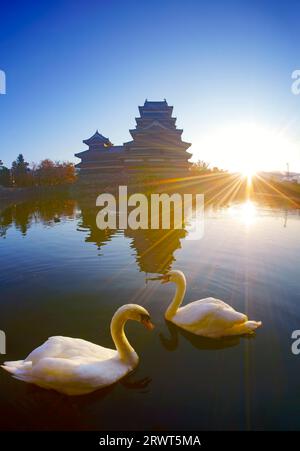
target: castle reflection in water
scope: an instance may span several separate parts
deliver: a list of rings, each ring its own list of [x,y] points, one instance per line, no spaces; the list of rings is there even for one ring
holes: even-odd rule
[[[174,252],[182,246],[180,240],[184,238],[187,233],[184,228],[167,230],[162,229],[152,230],[151,229],[145,230],[140,229],[136,230],[129,229],[123,230],[100,230],[96,224],[96,215],[99,209],[89,205],[85,202],[79,201],[78,205],[81,212],[81,217],[79,223],[80,230],[86,230],[88,233],[84,241],[88,242],[95,243],[99,250],[107,243],[112,240],[115,235],[122,232],[125,237],[130,239],[130,247],[134,250],[136,261],[139,267],[140,271],[148,273],[161,273],[171,268],[172,263],[175,259]]]
[[[10,230],[14,229],[25,237],[31,228],[38,224],[50,228],[69,223],[72,228],[72,233],[77,232],[82,234],[84,242],[94,244],[100,257],[106,252],[105,247],[118,236],[122,235],[128,239],[139,270],[146,273],[163,273],[170,269],[175,259],[175,251],[181,248],[181,242],[189,233],[186,225],[179,229],[135,230],[129,229],[123,230],[115,229],[100,230],[96,224],[96,216],[100,208],[94,205],[97,196],[93,195],[86,198],[71,199],[67,198],[52,198],[40,200],[34,200],[8,206],[0,205],[0,239],[5,239]],[[291,209],[285,204],[278,204],[275,215],[282,219],[284,227],[287,227],[287,216],[299,215],[299,210]],[[214,205],[210,203],[209,209],[220,211],[220,203]],[[71,233],[69,228],[62,228],[58,230],[59,234]],[[228,205],[222,206],[230,212],[232,208]],[[41,245],[44,235],[40,235]],[[244,215],[244,209],[240,210]]]
[[[113,229],[100,230],[96,224],[96,217],[99,207],[95,207],[91,201],[84,200],[56,199],[50,199],[48,200],[27,202],[20,204],[10,206],[0,212],[0,238],[5,238],[10,228],[14,226],[19,232],[25,236],[31,227],[37,222],[49,227],[59,226],[59,223],[76,220],[77,224],[76,228],[78,232],[84,232],[84,241],[87,243],[92,243],[96,245],[100,255],[105,251],[104,246],[109,245],[115,236],[121,233],[130,240],[130,245],[140,271],[147,273],[162,273],[171,268],[172,264],[175,259],[174,255],[175,251],[181,247],[181,239],[185,238],[187,232],[185,228],[166,230],[161,229],[155,230],[130,230],[132,229],[123,230]]]

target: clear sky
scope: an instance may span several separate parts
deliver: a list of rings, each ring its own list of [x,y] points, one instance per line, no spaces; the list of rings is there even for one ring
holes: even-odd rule
[[[128,129],[134,127],[139,105],[147,98],[152,101],[166,98],[173,107],[178,126],[184,129],[183,139],[193,144],[191,149],[195,159],[202,159],[224,168],[241,169],[248,163],[255,169],[285,169],[288,160],[291,170],[300,171],[300,96],[291,94],[292,72],[300,67],[300,1],[240,1],[162,0],[141,1],[123,0],[29,1],[2,1],[0,7],[0,68],[7,73],[7,95],[0,95],[0,157],[8,166],[21,151],[29,162],[47,158],[77,161],[73,153],[86,149],[82,141],[97,129],[117,145],[130,139]]]

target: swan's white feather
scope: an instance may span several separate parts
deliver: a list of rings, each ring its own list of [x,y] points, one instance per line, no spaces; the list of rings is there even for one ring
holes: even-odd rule
[[[126,338],[124,331],[124,325],[128,318],[140,321],[141,316],[150,315],[143,307],[133,304],[128,304],[119,308],[112,319],[111,326],[112,335],[117,349],[109,349],[81,339],[59,336],[51,337],[43,344],[31,352],[25,360],[6,362],[2,367],[16,378],[23,381],[35,384],[43,388],[52,389],[65,394],[72,395],[86,394],[98,389],[115,383],[133,369],[138,363],[138,357]]]
[[[200,324],[210,323],[214,318],[214,321],[218,321],[219,325],[225,327],[230,327],[234,324],[244,322],[247,320],[247,316],[234,310],[231,306],[220,300],[211,298],[204,299],[192,302],[183,307],[178,309],[173,319],[177,323],[184,325],[202,323]]]
[[[229,306],[227,307],[213,303],[206,304],[201,300],[190,303],[186,306],[179,309],[176,314],[171,320],[172,322],[186,330],[195,334],[215,338],[231,335],[250,334],[263,323],[259,322],[253,321],[248,321],[247,316],[242,313],[236,311]]]
[[[52,389],[70,395],[85,394],[93,391],[98,388],[107,386],[117,381],[128,373],[132,368],[127,364],[119,359],[118,351],[102,347],[84,340],[66,337],[51,337],[42,345],[36,349],[23,361],[9,362],[5,362],[3,368],[14,375],[15,378],[38,385],[44,388]]]
[[[184,274],[180,271],[174,270],[167,273],[168,281],[175,283],[177,287],[175,295],[172,302],[167,310],[165,315],[166,319],[172,322],[182,328],[197,335],[205,336],[215,338],[231,335],[236,335],[252,333],[257,327],[261,326],[262,322],[252,321],[248,321],[248,317],[244,314],[236,311],[232,307],[221,300],[210,297],[192,302],[183,307],[179,308],[184,296],[186,288],[186,280]]]
[[[31,352],[24,361],[31,361],[34,365],[42,358],[51,357],[72,359],[73,357],[84,356],[90,358],[95,358],[103,360],[103,359],[110,358],[115,355],[116,351],[95,344],[82,339],[60,336],[53,336],[40,346]]]

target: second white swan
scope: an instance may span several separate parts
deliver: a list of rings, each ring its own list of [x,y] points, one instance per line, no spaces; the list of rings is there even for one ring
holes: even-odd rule
[[[171,321],[179,327],[197,335],[213,338],[218,338],[231,335],[252,334],[256,329],[262,325],[262,321],[249,321],[246,315],[235,310],[232,307],[221,300],[210,297],[192,302],[180,308],[182,302],[186,291],[186,280],[182,271],[177,270],[173,270],[162,276],[151,278],[147,280],[160,280],[164,283],[173,282],[176,284],[176,292],[174,297],[165,314],[166,320]]]

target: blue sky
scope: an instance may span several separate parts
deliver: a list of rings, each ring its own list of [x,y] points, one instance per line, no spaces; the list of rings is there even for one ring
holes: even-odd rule
[[[212,164],[235,169],[244,158],[243,139],[253,146],[252,160],[258,169],[284,169],[285,161],[289,160],[291,169],[300,171],[300,97],[291,93],[291,73],[300,67],[300,30],[299,26],[300,2],[232,1],[125,1],[118,0],[29,2],[0,2],[0,69],[5,71],[7,79],[7,95],[0,95],[0,157],[8,166],[21,151],[29,162],[49,157],[53,159],[78,161],[73,154],[86,148],[81,142],[97,129],[116,144],[130,140],[128,129],[134,127],[139,105],[147,98],[151,100],[167,99],[174,108],[178,126],[184,129],[183,139],[193,143],[194,158],[205,159]],[[262,150],[257,142],[262,135],[267,147]],[[282,145],[272,149],[279,135]]]

